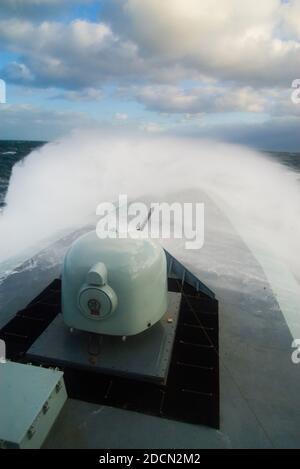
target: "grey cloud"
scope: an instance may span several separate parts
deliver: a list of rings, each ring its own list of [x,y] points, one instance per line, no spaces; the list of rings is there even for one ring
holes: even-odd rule
[[[280,117],[270,119],[262,123],[251,123],[219,125],[205,125],[200,122],[176,125],[168,130],[153,128],[148,127],[146,122],[143,128],[147,130],[158,130],[172,134],[199,137],[246,145],[264,150],[276,150],[296,152],[300,152],[300,117]],[[62,111],[45,110],[23,105],[15,106],[2,104],[0,116],[0,139],[23,139],[52,140],[76,128],[94,128],[103,129],[115,128],[113,123],[100,123],[92,119],[85,114]],[[125,120],[126,124],[124,130],[128,129],[132,131],[141,127],[136,123]]]
[[[88,4],[92,0],[1,0],[0,9],[0,13],[1,17],[10,17],[12,16],[20,18],[25,18],[36,19],[45,18],[56,15],[67,10],[73,6],[79,3],[84,3]]]
[[[91,127],[95,125],[95,121],[83,113],[77,113],[65,111],[57,111],[41,109],[26,105],[1,105],[0,114],[0,139],[10,139],[25,140],[29,139],[36,140],[50,140],[58,137],[76,128]]]
[[[0,72],[1,76],[8,82],[18,84],[25,84],[34,81],[34,77],[30,70],[29,69],[26,64],[15,62],[11,62]]]
[[[300,118],[294,117],[285,118],[280,117],[270,119],[262,123],[245,123],[238,125],[229,124],[225,125],[197,126],[183,127],[176,129],[176,134],[182,134],[190,136],[207,138],[245,145],[262,150],[300,152]]]

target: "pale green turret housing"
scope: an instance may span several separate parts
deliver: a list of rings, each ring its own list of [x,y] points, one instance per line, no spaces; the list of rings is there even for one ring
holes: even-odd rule
[[[165,253],[162,247],[151,239],[111,238],[100,239],[94,231],[79,237],[73,244],[67,253],[65,258],[62,276],[62,310],[64,322],[71,328],[102,334],[124,336],[134,335],[142,332],[158,322],[167,311],[167,270]]]

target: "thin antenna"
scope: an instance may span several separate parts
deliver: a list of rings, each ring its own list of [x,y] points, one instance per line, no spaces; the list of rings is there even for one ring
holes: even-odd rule
[[[148,212],[147,216],[144,221],[140,224],[138,224],[136,229],[139,231],[142,231],[143,230],[150,219],[152,215],[153,207],[151,207]]]

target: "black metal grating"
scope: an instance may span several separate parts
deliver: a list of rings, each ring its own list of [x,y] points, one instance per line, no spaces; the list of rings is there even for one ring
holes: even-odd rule
[[[182,297],[178,323],[169,374],[165,386],[89,371],[79,368],[65,367],[63,371],[68,395],[72,398],[126,409],[177,420],[219,428],[219,407],[218,304],[217,300],[197,291],[186,283],[181,284],[178,280],[170,278],[168,282],[170,291],[182,292]],[[35,364],[47,366],[57,366],[56,363],[42,360],[38,362],[25,354],[33,343],[61,310],[61,284],[59,278],[52,283],[24,309],[20,311],[0,332],[0,337],[6,342],[8,358],[21,361],[29,360]]]
[[[8,322],[0,331],[0,338],[6,342],[6,352],[7,358],[15,361],[22,360],[26,352],[34,342],[48,326],[56,316],[60,310],[61,304],[61,283],[60,279],[56,279],[46,288],[32,301],[23,309],[18,312],[15,317]]]

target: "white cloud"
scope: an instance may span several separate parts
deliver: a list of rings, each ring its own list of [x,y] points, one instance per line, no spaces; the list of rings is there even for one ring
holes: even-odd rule
[[[243,87],[225,86],[221,84],[185,89],[171,85],[152,85],[141,87],[134,87],[130,90],[127,90],[127,95],[131,93],[134,98],[149,110],[169,114],[186,114],[188,119],[201,114],[235,112],[262,113],[274,116],[287,117],[297,116],[300,117],[300,105],[297,105],[291,101],[292,88],[283,89],[279,88],[267,88],[256,90],[250,87]]]
[[[290,102],[290,83],[300,75],[300,0],[264,0],[257,2],[245,0],[110,0],[105,2],[100,22],[79,19],[66,23],[50,20],[48,16],[77,1],[41,0],[1,0],[0,40],[2,48],[19,56],[0,73],[10,82],[57,92],[56,98],[77,101],[101,100],[103,84],[107,83],[121,87],[126,99],[134,99],[143,104],[147,109],[169,114],[176,113],[192,116],[200,116],[204,113],[220,113],[238,111],[257,113],[267,113],[274,116],[289,117],[295,130],[300,108]],[[27,109],[29,120],[37,130],[42,117],[48,122],[50,129],[57,129],[58,122],[64,127],[64,117],[45,112]],[[0,119],[8,118],[11,130],[13,118],[22,129],[22,119],[26,121],[25,110],[11,111],[5,114],[1,108]],[[65,119],[71,126],[82,119],[69,114]],[[193,87],[178,85],[185,78],[193,83]],[[126,120],[121,112],[114,115],[117,121]],[[150,122],[144,125],[155,130],[158,124]],[[278,130],[280,126],[277,117],[276,124]],[[40,112],[40,117],[34,118]]]
[[[89,22],[84,20],[76,20],[68,24],[56,22],[43,22],[36,26],[28,21],[14,18],[0,21],[0,39],[8,50],[21,54],[31,72],[36,78],[36,85],[41,86],[58,86],[73,89],[80,87],[93,87],[106,80],[122,78],[124,75],[128,78],[133,77],[139,72],[140,62],[137,55],[137,48],[133,43],[121,41],[117,37],[106,24]]]
[[[147,86],[135,89],[133,93],[137,100],[141,103],[145,105],[148,109],[164,113],[186,113],[190,114],[240,111],[245,112],[263,112],[267,106],[269,93],[266,91],[256,91],[250,87],[232,88],[220,86],[208,86],[196,88],[191,88],[185,90],[175,86]]]
[[[241,86],[286,86],[298,75],[300,66],[300,37],[295,35],[299,27],[298,17],[299,0],[294,0],[288,4],[282,4],[280,0],[264,0],[258,4],[250,0],[202,0],[124,0],[111,0],[109,12],[104,12],[102,23],[78,19],[68,24],[52,21],[44,21],[37,25],[27,20],[12,18],[0,21],[0,36],[3,46],[22,55],[23,61],[30,70],[39,85],[60,86],[68,88],[85,87],[94,87],[103,81],[112,80],[119,82],[146,81],[154,83],[174,83],[181,79],[212,79],[233,81]],[[286,33],[287,29],[294,32],[292,36]]]
[[[163,126],[160,124],[156,122],[143,122],[139,125],[139,129],[148,133],[159,133],[164,131],[165,130]]]
[[[116,113],[115,115],[115,119],[119,121],[126,121],[128,118],[128,114],[124,113]]]
[[[293,37],[299,40],[300,38],[300,0],[294,0],[287,3],[286,3],[282,6],[283,12],[284,25],[286,32],[290,33]]]
[[[258,3],[251,0],[202,0],[128,0],[124,1],[114,0],[115,10],[111,6],[106,15],[114,25],[123,31],[123,36],[133,40],[144,51],[144,56],[154,58],[162,63],[168,63],[170,67],[177,63],[185,64],[187,76],[190,70],[220,79],[227,79],[247,84],[274,85],[289,83],[297,74],[300,66],[300,44],[299,40],[284,37],[282,33],[282,22],[287,21],[287,7],[279,0],[264,0]],[[300,0],[294,0],[290,3],[293,10],[289,16],[290,24],[294,20],[296,27],[300,27],[294,13],[298,11]],[[120,8],[124,16],[120,18]]]
[[[104,46],[105,41],[114,38],[110,29],[105,23],[94,23],[79,19],[75,20],[68,24],[57,22],[43,21],[37,26],[28,20],[21,20],[17,18],[8,19],[0,21],[1,38],[9,44],[13,50],[37,54],[40,52],[58,54],[60,48],[63,52],[70,51],[77,47],[79,54],[85,51],[85,53],[99,51]]]

